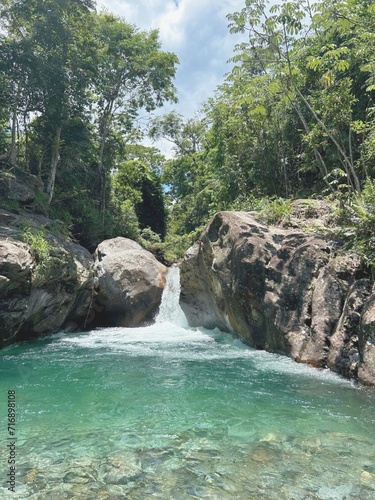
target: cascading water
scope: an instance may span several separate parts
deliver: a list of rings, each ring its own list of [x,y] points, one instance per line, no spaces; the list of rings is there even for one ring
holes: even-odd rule
[[[0,353],[0,398],[4,397],[3,410],[8,390],[16,391],[17,444],[16,457],[16,494],[8,491],[6,485],[9,454],[5,425],[0,438],[0,498],[56,498],[119,500],[142,500],[149,498],[168,500],[212,499],[343,500],[373,500],[375,496],[375,446],[374,393],[363,390],[327,371],[321,371],[297,364],[285,357],[251,349],[221,332],[188,327],[179,306],[178,267],[169,271],[159,315],[154,325],[140,328],[106,328],[74,334],[63,333],[33,342],[10,346]]]
[[[156,323],[163,323],[168,322],[183,327],[188,327],[188,323],[179,303],[180,295],[180,271],[178,267],[171,267],[168,271],[166,279],[166,285],[163,292],[161,303],[158,314],[156,318]]]

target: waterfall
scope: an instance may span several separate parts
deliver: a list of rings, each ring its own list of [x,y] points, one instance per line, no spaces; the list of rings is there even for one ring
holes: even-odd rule
[[[169,322],[186,328],[188,325],[186,318],[179,304],[180,292],[180,271],[178,267],[170,267],[166,277],[166,285],[163,291],[161,302],[158,314],[156,318],[156,323],[162,323]]]

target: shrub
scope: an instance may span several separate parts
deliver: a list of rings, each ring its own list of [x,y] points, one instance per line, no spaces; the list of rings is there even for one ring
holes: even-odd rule
[[[269,201],[260,212],[260,216],[266,223],[271,224],[281,224],[279,223],[287,224],[289,223],[292,211],[291,200],[281,198],[277,198]]]
[[[20,239],[26,243],[30,246],[35,255],[37,265],[34,271],[33,276],[33,281],[36,282],[43,280],[47,276],[49,268],[50,260],[50,253],[53,247],[49,243],[45,236],[44,232],[42,230],[34,231],[29,227],[25,226],[21,231]]]
[[[374,272],[375,270],[375,184],[369,179],[367,179],[361,195],[356,195],[348,197],[346,201],[342,203],[341,212],[341,222],[342,228],[341,233],[348,241],[346,247],[359,255],[363,263]]]

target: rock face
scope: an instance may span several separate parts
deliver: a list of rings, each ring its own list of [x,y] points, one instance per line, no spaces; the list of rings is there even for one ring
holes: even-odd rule
[[[99,326],[139,326],[152,320],[159,308],[167,270],[154,256],[132,240],[118,238],[102,242],[98,247],[94,257],[84,248],[70,240],[58,223],[40,215],[18,215],[0,209],[0,348],[17,341],[26,340],[45,334],[56,332],[64,328],[80,329]]]
[[[22,204],[26,204],[31,202],[35,199],[36,193],[43,190],[43,182],[35,176],[16,168],[11,172],[0,171],[0,197],[18,202]]]
[[[92,296],[93,284],[93,264],[91,254],[80,246],[69,240],[53,222],[45,217],[33,215],[25,216],[13,214],[0,209],[0,348],[16,341],[32,338],[41,334],[55,332],[69,323],[81,328],[84,323]],[[37,242],[47,248],[48,257],[41,261]],[[35,241],[34,246],[31,240],[34,236]]]
[[[318,367],[328,367],[347,377],[358,378],[366,384],[375,384],[375,297],[372,293],[372,282],[361,267],[358,260],[342,252],[338,243],[327,238],[298,230],[267,226],[259,222],[253,214],[242,212],[221,212],[214,217],[198,242],[188,250],[181,265],[181,305],[191,326],[217,327],[233,333],[252,346],[287,355],[298,361]]]
[[[361,319],[361,323],[359,331],[359,343],[361,359],[358,374],[360,380],[369,385],[375,385],[375,295],[372,295],[365,305],[365,306]]]
[[[95,272],[98,279],[98,292],[94,307],[96,311],[96,323],[107,326],[137,326],[152,321],[159,307],[164,286],[167,268],[156,260],[154,256],[135,242],[125,238],[119,237],[114,239],[106,240],[99,245],[95,253]]]

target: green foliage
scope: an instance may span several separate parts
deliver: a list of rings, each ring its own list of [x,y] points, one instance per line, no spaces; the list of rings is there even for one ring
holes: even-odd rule
[[[166,233],[166,212],[161,182],[160,171],[164,157],[153,148],[149,148],[142,146],[128,146],[125,150],[125,155],[128,159],[118,163],[116,171],[113,174],[111,179],[112,191],[112,201],[122,208],[123,203],[127,201],[127,210],[132,206],[137,217],[140,229],[150,228],[163,239]]]
[[[43,230],[33,230],[28,226],[24,226],[21,230],[20,239],[29,245],[32,251],[34,252],[36,260],[36,267],[33,273],[33,282],[36,284],[44,280],[48,274],[51,262],[50,253],[53,248],[48,241]]]
[[[140,236],[142,240],[152,243],[161,243],[161,239],[159,235],[157,233],[153,232],[151,228],[149,227],[145,227],[141,232]]]
[[[270,224],[280,224],[287,225],[289,221],[292,212],[291,207],[291,200],[287,199],[278,198],[273,200],[269,200],[261,210],[260,213],[261,218],[266,222]]]
[[[28,244],[35,253],[38,263],[42,265],[48,260],[50,252],[52,248],[45,236],[45,234],[42,230],[34,231],[29,227],[27,226],[23,228],[20,236],[21,240]]]
[[[157,150],[138,145],[143,136],[137,121],[140,110],[150,111],[175,98],[173,79],[178,61],[174,54],[162,51],[157,31],[143,32],[124,20],[106,12],[96,13],[90,0],[21,0],[1,6],[0,29],[0,167],[8,169],[17,164],[44,181],[47,194],[38,192],[31,209],[59,219],[69,226],[75,238],[92,250],[100,240],[120,235],[135,239],[168,262],[180,257],[215,212],[222,210],[257,210],[267,223],[287,225],[291,215],[290,199],[325,194],[338,199],[347,198],[343,211],[347,218],[346,229],[353,237],[353,246],[369,265],[373,265],[373,180],[375,173],[375,8],[364,0],[292,1],[245,0],[243,9],[228,16],[231,32],[247,33],[248,38],[236,46],[233,58],[234,67],[198,116],[185,118],[175,112],[151,120],[148,133],[152,139],[164,138],[173,144],[174,156],[166,160]],[[2,206],[17,210],[21,208],[5,200]]]
[[[23,208],[19,202],[20,201],[10,199],[5,197],[0,197],[0,208],[1,208],[14,212],[18,213],[22,211],[22,207]]]
[[[157,30],[143,31],[112,14],[94,11],[94,3],[90,0],[21,0],[16,2],[6,2],[0,9],[0,164],[8,168],[18,166],[40,178],[45,184],[45,193],[38,193],[30,210],[65,220],[79,241],[90,248],[102,238],[120,234],[138,238],[140,229],[149,226],[163,238],[165,234],[165,212],[160,177],[160,154],[154,150],[135,146],[133,142],[143,139],[138,124],[138,114],[151,111],[168,101],[176,102],[173,80],[178,60],[175,54],[162,51]],[[122,170],[122,163],[136,162],[130,176],[111,175]]]
[[[41,213],[47,216],[49,203],[48,196],[46,193],[38,190],[35,190],[35,197],[32,203],[32,210],[36,213]]]
[[[168,233],[162,248],[164,259],[168,265],[179,260],[183,257],[186,251],[198,238],[203,229],[204,228],[198,228],[190,233],[181,235],[177,235],[172,233]]]
[[[305,197],[323,194],[339,198],[350,193],[359,195],[366,178],[374,176],[375,141],[374,100],[375,57],[367,42],[375,39],[375,11],[361,0],[332,1],[311,3],[306,0],[299,2],[283,0],[277,6],[266,0],[246,0],[244,9],[228,16],[231,32],[248,33],[248,40],[237,45],[233,59],[235,67],[203,109],[203,116],[198,120],[187,120],[173,112],[154,121],[151,128],[152,137],[163,137],[174,144],[175,156],[163,164],[162,176],[172,202],[169,208],[169,237],[184,237],[203,225],[214,212],[221,210],[257,210],[267,222],[288,224],[291,216],[291,198]]]
[[[266,209],[274,201],[269,197],[257,196],[252,193],[248,195],[242,195],[237,198],[230,206],[230,210],[241,211],[254,211],[261,212]]]
[[[140,236],[139,222],[133,205],[130,200],[126,200],[121,203],[119,216],[117,220],[118,230],[121,231],[122,235],[135,240],[138,240]]]
[[[372,180],[367,179],[361,195],[356,195],[348,197],[342,204],[341,211],[341,229],[340,233],[347,241],[347,248],[358,254],[365,265],[370,268],[372,272],[375,272],[375,184]]]

